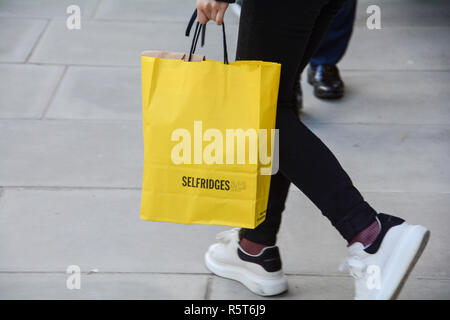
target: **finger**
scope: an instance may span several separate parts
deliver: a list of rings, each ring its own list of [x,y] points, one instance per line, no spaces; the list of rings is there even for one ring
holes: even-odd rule
[[[210,16],[210,20],[215,20],[218,12],[218,9],[213,7],[211,10],[210,14],[209,18]]]
[[[198,20],[200,24],[205,24],[207,23],[209,19],[205,13],[204,14],[203,10],[197,10],[198,16]]]
[[[216,23],[217,25],[221,25],[223,22],[224,17],[226,10],[224,9],[220,9],[217,13],[216,17],[215,18]]]
[[[207,17],[208,21],[211,20],[211,7],[208,5],[207,5],[203,7],[202,10],[205,16]]]

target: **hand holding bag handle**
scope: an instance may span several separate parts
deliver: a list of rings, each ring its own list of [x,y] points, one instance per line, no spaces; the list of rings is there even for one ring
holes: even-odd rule
[[[205,36],[206,24],[201,24],[197,22],[193,37],[188,61],[191,61],[192,54],[196,53],[195,52],[198,41],[200,34],[202,35],[201,46],[204,46]],[[228,65],[228,57],[226,40],[225,25],[226,24],[222,23],[223,46],[224,52],[224,63]],[[189,36],[193,23],[194,23],[197,16],[197,11],[196,9],[191,17],[187,27],[185,35]]]

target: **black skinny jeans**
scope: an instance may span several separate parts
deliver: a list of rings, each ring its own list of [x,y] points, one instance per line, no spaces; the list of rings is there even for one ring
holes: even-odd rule
[[[346,240],[350,241],[355,235],[374,221],[377,213],[363,198],[330,150],[299,119],[294,110],[294,88],[298,73],[304,69],[313,55],[333,18],[344,1],[322,0],[244,0],[241,12],[236,60],[261,60],[281,63],[281,75],[278,99],[276,126],[279,130],[279,172],[272,176],[266,220],[254,229],[240,229],[240,236],[252,241],[267,245],[275,245],[287,194],[291,182],[301,190],[321,211]]]

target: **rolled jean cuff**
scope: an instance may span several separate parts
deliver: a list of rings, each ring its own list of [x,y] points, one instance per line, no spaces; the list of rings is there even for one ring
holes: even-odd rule
[[[243,238],[253,242],[267,246],[273,246],[276,244],[277,238],[277,231],[273,232],[272,230],[264,231],[264,230],[256,232],[254,232],[254,229],[249,229],[241,228],[239,231],[239,241]]]
[[[347,242],[349,242],[360,232],[366,228],[373,223],[376,219],[377,213],[367,202],[363,202],[334,224],[334,226]]]

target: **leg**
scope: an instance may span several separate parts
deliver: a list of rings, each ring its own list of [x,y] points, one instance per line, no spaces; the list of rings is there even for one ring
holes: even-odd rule
[[[268,204],[266,216],[266,220],[254,229],[240,229],[240,238],[245,238],[256,243],[271,246],[275,245],[277,235],[281,221],[281,216],[285,206],[285,201],[289,190],[290,182],[282,173],[279,172],[271,177],[271,181]]]
[[[285,108],[280,108],[277,112],[277,126],[279,130],[280,150],[280,171],[310,199],[332,223],[348,242],[361,231],[375,221],[376,212],[365,201],[337,160],[331,152],[318,137],[313,134],[298,118],[292,110]]]
[[[336,65],[344,55],[349,43],[353,29],[356,7],[356,0],[347,0],[334,18],[325,37],[321,42],[320,46],[309,63],[314,71],[317,65]]]
[[[356,6],[356,0],[347,0],[334,18],[332,23],[318,49],[314,54],[310,62],[310,67],[307,73],[307,79],[309,84],[313,85],[314,89],[314,95],[319,98],[324,99],[340,99],[344,94],[345,86],[340,76],[339,70],[336,65],[345,52],[349,42],[353,28]]]
[[[347,241],[351,240],[356,234],[374,221],[376,213],[364,200],[336,159],[327,147],[310,131],[301,123],[292,111],[293,107],[294,88],[297,72],[303,68],[318,46],[332,19],[340,7],[340,1],[292,1],[280,2],[275,5],[271,1],[257,0],[245,0],[242,7],[237,54],[237,60],[261,60],[278,62],[282,64],[278,101],[277,126],[280,130],[280,171],[311,199],[338,230]]]
[[[268,61],[277,61],[273,59],[279,50],[285,53],[290,53],[288,48],[283,49],[278,46],[282,45],[288,46],[292,45],[287,42],[278,44],[272,42],[278,38],[280,19],[290,9],[283,3],[275,4],[266,0],[259,1],[245,0],[242,5],[236,60],[250,60],[255,58]],[[281,221],[281,216],[289,188],[290,182],[283,174],[279,173],[272,177],[267,210],[266,219],[261,225],[254,229],[241,229],[240,236],[254,242],[270,246],[275,245],[276,241],[276,237]],[[306,22],[302,25],[297,26],[293,23],[291,33],[297,33],[302,35],[302,41],[295,44],[300,47],[296,50],[302,51],[306,50],[307,44],[310,34],[308,26],[314,21],[305,14],[301,17],[292,17],[289,19],[302,20]],[[287,86],[282,83],[286,82],[286,76],[290,75],[288,70],[294,68],[299,68],[296,65],[295,56],[291,54],[282,66],[282,72],[280,90],[286,90]],[[269,58],[262,58],[261,54],[270,50]],[[321,6],[317,5],[312,10],[318,15]],[[293,105],[292,101],[284,102],[284,107],[289,107]],[[267,42],[264,41],[265,34],[270,34],[270,40]],[[295,9],[300,11],[300,6]],[[282,95],[286,96],[286,92]]]
[[[340,8],[341,4],[340,2],[330,2],[323,8],[321,13],[317,20],[311,35],[310,40],[301,60],[299,71],[296,78],[293,93],[293,101],[296,103],[292,106],[297,114],[303,106],[303,100],[300,83],[300,79],[301,73],[308,63],[318,55],[317,51],[323,50],[324,42],[333,33],[333,28],[340,28],[342,18],[343,14],[348,20],[349,18],[347,12],[351,9],[347,8],[353,3],[353,12],[356,8],[356,0],[347,0],[342,8]],[[339,81],[336,85],[334,82],[334,76],[325,83],[324,82],[325,87],[319,84],[319,89],[315,92],[316,96],[321,97],[337,98],[342,96],[343,92],[343,83],[339,77]],[[345,48],[347,47],[351,32],[347,31],[343,33],[349,38],[345,42]],[[345,49],[341,50],[342,44],[339,49],[340,58],[344,53]],[[329,43],[327,49],[332,45],[340,46],[333,41],[333,43]],[[317,39],[322,39],[325,35],[325,39],[317,41]],[[351,21],[351,26],[353,26],[353,19]],[[329,27],[331,21],[333,21],[331,27]],[[319,49],[319,43],[322,43],[321,47]],[[308,81],[311,82],[310,77],[308,77]],[[340,37],[339,40],[344,41]],[[353,13],[353,18],[354,20],[354,11]],[[337,16],[334,15],[338,12]]]
[[[278,62],[282,64],[277,114],[277,125],[280,143],[280,173],[275,178],[270,190],[271,206],[278,207],[275,216],[267,217],[267,224],[248,232],[252,239],[264,241],[274,241],[281,217],[286,192],[289,184],[285,181],[286,177],[305,193],[348,241],[358,238],[375,224],[380,226],[380,231],[367,247],[360,241],[351,244],[349,251],[351,256],[347,261],[347,266],[356,279],[356,298],[369,299],[389,299],[396,296],[427,242],[429,231],[421,226],[413,226],[396,217],[383,214],[377,214],[364,200],[329,149],[298,119],[292,108],[294,83],[297,72],[302,70],[317,46],[338,6],[338,1],[323,0],[311,1],[285,1],[245,0],[243,4],[239,34],[237,59],[261,60]],[[220,276],[239,281],[256,294],[267,296],[281,293],[287,289],[287,282],[282,270],[278,246],[267,246],[258,253],[247,253],[241,248],[237,230],[233,229],[218,235],[219,242],[210,246],[205,256],[205,262],[209,270]],[[367,287],[365,271],[367,266],[377,266],[383,275],[379,289],[373,290]],[[287,189],[277,189],[277,181]]]

